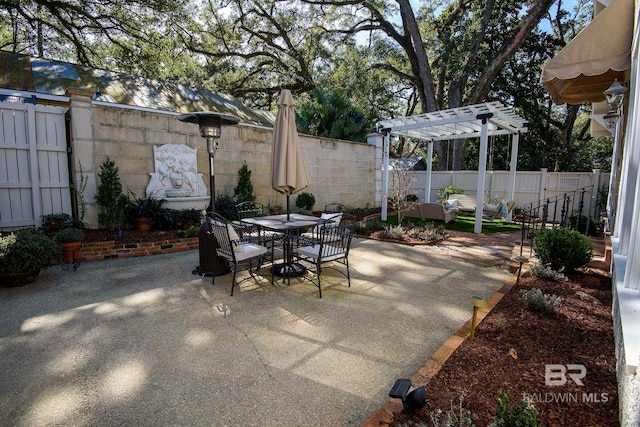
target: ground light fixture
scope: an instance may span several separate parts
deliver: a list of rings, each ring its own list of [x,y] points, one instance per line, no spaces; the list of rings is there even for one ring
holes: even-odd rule
[[[425,406],[426,402],[426,390],[424,386],[419,387],[410,392],[408,392],[411,387],[411,379],[397,379],[389,393],[390,398],[398,398],[402,400],[404,410],[408,412],[413,412]]]
[[[210,203],[207,209],[208,213],[215,211],[215,175],[214,162],[215,152],[218,147],[218,140],[221,135],[221,129],[223,125],[234,125],[240,122],[238,118],[231,116],[214,112],[202,111],[180,115],[178,119],[184,122],[198,124],[201,136],[206,139],[209,161],[210,183]],[[207,217],[200,227],[199,234],[199,265],[193,270],[193,274],[198,274],[202,276],[217,276],[229,273],[231,270],[228,262],[225,258],[218,255],[216,249],[219,248],[218,242],[210,231],[209,218]]]
[[[477,315],[478,309],[488,307],[488,302],[484,299],[480,297],[474,296],[470,298],[469,297],[468,301],[473,307],[473,313],[471,329],[469,340],[474,340],[475,329],[477,324]]]

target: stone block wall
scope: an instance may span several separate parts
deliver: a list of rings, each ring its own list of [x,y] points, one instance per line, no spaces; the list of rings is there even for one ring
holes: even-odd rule
[[[98,228],[97,218],[98,208],[94,200],[100,167],[107,158],[113,160],[118,168],[124,192],[130,191],[140,197],[144,196],[150,175],[154,171],[153,147],[169,143],[184,144],[197,149],[197,168],[209,188],[209,159],[206,149],[206,140],[200,136],[197,125],[179,121],[176,113],[142,109],[91,101],[91,92],[74,91],[70,93],[71,141],[76,181],[80,181],[80,166],[88,183],[83,196],[87,203],[87,213],[83,221],[90,228]],[[300,141],[311,183],[304,191],[312,193],[316,199],[315,210],[321,210],[327,203],[338,202],[355,207],[375,206],[374,187],[375,145],[300,135]],[[245,160],[252,174],[251,179],[257,199],[260,203],[286,206],[286,198],[271,189],[270,179],[272,128],[240,124],[223,127],[214,161],[216,194],[232,194],[237,182],[237,173]],[[292,195],[290,205],[295,206],[296,195]]]

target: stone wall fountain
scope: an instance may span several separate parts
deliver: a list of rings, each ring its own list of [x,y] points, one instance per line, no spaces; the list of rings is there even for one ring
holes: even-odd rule
[[[163,206],[170,209],[180,210],[193,209],[204,211],[210,201],[201,173],[197,173],[197,150],[181,144],[167,144],[153,147],[155,172],[150,173],[151,178],[146,188],[146,197],[152,197],[165,200]]]

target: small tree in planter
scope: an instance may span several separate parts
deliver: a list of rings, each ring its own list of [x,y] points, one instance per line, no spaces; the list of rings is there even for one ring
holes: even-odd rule
[[[52,240],[43,234],[33,230],[24,230],[0,237],[0,283],[4,286],[20,286],[33,282],[41,270],[46,268],[51,264],[58,262],[61,258],[61,252],[59,246]]]
[[[298,195],[296,199],[295,205],[297,208],[304,209],[311,212],[316,201],[312,193],[303,192]]]
[[[123,220],[123,213],[130,203],[129,198],[123,193],[119,175],[119,169],[115,166],[115,162],[108,158],[101,164],[101,171],[98,175],[100,182],[97,187],[95,198],[96,203],[101,207],[101,211],[98,215],[98,221],[100,225],[112,231],[121,228]]]
[[[256,197],[253,193],[254,193],[254,189],[251,180],[251,171],[249,170],[246,162],[244,162],[242,166],[238,172],[238,178],[237,185],[234,189],[234,197],[238,203],[248,201],[255,201]]]

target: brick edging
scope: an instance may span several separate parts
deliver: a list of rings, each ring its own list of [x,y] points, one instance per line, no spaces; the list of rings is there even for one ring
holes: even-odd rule
[[[472,319],[471,318],[451,336],[411,378],[412,387],[426,386],[429,382],[439,371],[447,360],[454,352],[470,335]],[[389,398],[382,406],[382,408],[377,411],[367,420],[362,425],[362,427],[370,427],[391,426],[394,421],[395,416],[401,413],[403,409],[402,403],[400,399],[393,399]],[[514,275],[507,280],[500,289],[496,291],[492,297],[488,300],[488,306],[483,309],[478,309],[477,316],[477,327],[498,303],[510,290],[516,284],[517,276]]]
[[[114,240],[101,242],[83,243],[79,251],[78,258],[78,262],[94,261],[113,258],[124,258],[145,256],[178,252],[196,249],[199,247],[199,237],[193,237],[141,243],[127,243],[129,244],[118,243]]]

